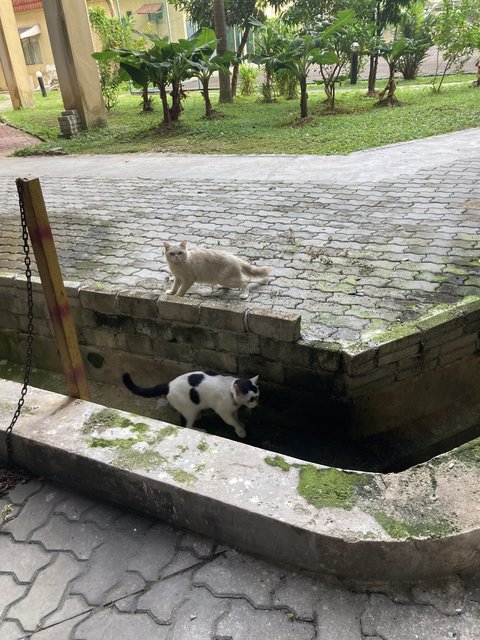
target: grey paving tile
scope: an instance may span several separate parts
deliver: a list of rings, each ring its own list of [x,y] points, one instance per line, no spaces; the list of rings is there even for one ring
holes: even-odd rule
[[[174,617],[175,611],[180,604],[189,597],[192,589],[192,577],[190,573],[186,573],[162,580],[153,585],[145,594],[138,598],[137,605],[137,611],[148,611],[153,615],[156,620],[166,624],[171,623]]]
[[[150,581],[158,579],[162,571],[174,558],[179,537],[178,533],[173,529],[165,525],[160,524],[156,524],[146,532],[136,553],[131,558],[128,563],[127,568],[132,571],[137,571],[142,575],[144,579]]]
[[[247,598],[254,606],[261,607],[271,606],[271,592],[281,584],[281,570],[275,568],[271,565],[260,560],[255,560],[251,557],[233,550],[229,551],[202,567],[195,572],[194,582],[195,586],[205,586],[213,593],[218,596],[239,596]]]
[[[130,614],[120,613],[111,609],[106,609],[93,614],[78,626],[73,635],[74,640],[114,640],[131,640],[135,639],[148,640],[166,640],[169,632],[169,627],[165,626],[157,625],[148,614]]]
[[[66,520],[63,515],[53,515],[45,525],[40,528],[35,530],[31,538],[32,542],[41,541],[47,550],[54,550],[71,551],[78,559],[83,560],[88,559],[91,555],[94,549],[103,543],[105,539],[105,535],[94,523],[83,523]]]
[[[0,621],[0,629],[2,640],[24,640],[25,634],[17,622],[13,621]]]
[[[84,567],[84,574],[72,583],[72,593],[82,595],[89,604],[98,606],[104,602],[106,594],[124,578],[128,562],[131,556],[134,555],[139,545],[138,539],[133,539],[126,534],[120,532],[112,531],[103,543],[94,551],[87,568]]]
[[[19,582],[24,583],[31,582],[35,573],[52,561],[53,555],[45,551],[40,545],[31,543],[18,543],[13,541],[8,535],[0,534],[0,571],[14,574]]]
[[[230,611],[217,623],[214,639],[219,640],[229,639],[236,640],[263,640],[267,639],[284,640],[312,640],[317,637],[314,623],[296,621],[291,615],[283,611],[255,609],[251,604],[243,600],[232,601]]]
[[[379,636],[386,640],[405,640],[410,637],[415,640],[430,640],[442,638],[456,640],[478,640],[479,626],[478,620],[479,609],[477,608],[462,615],[454,616],[446,616],[432,606],[424,605],[398,605],[381,595],[372,595],[361,619],[362,625],[362,631],[365,636]]]
[[[11,606],[8,611],[8,617],[18,620],[25,630],[34,631],[43,618],[57,609],[62,599],[63,594],[68,583],[82,571],[81,566],[67,554],[59,554],[51,564],[37,574],[31,588],[21,600]]]
[[[12,575],[0,573],[0,612],[5,612],[7,607],[8,606],[23,596],[28,588],[28,585],[21,585],[17,583]]]

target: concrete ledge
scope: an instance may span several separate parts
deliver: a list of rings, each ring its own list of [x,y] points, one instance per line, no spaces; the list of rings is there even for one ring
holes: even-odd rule
[[[271,560],[318,573],[326,572],[364,582],[414,580],[480,568],[480,441],[476,441],[399,474],[386,475],[348,472],[306,463],[232,441],[33,388],[29,389],[23,413],[12,434],[16,463],[75,488],[155,516],[168,523],[192,529]],[[19,396],[21,384],[0,380],[0,458],[5,458],[4,433]]]

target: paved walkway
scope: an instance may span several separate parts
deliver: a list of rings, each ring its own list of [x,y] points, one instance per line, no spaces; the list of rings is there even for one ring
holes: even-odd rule
[[[4,640],[100,640],[329,640],[478,640],[480,632],[480,577],[454,576],[434,582],[411,585],[353,586],[326,576],[313,578],[261,561],[188,532],[174,529],[144,517],[76,494],[42,480],[34,480],[24,485],[18,485],[0,505],[5,521],[0,526],[0,637]]]
[[[22,269],[18,206],[14,177],[40,176],[65,279],[74,281],[93,282],[164,292],[169,277],[163,255],[163,240],[187,239],[192,246],[224,247],[256,263],[272,266],[273,281],[252,291],[250,306],[298,311],[301,315],[304,337],[343,342],[365,340],[395,323],[413,319],[438,304],[453,303],[469,295],[480,295],[479,228],[480,194],[480,128],[340,157],[284,156],[173,156],[158,154],[86,157],[0,159],[0,187],[4,195],[0,214],[5,241],[0,248],[0,269],[15,273]],[[189,296],[200,296],[193,289]]]
[[[17,149],[19,149],[31,145],[36,144],[40,142],[37,138],[31,135],[0,122],[0,156],[7,156]]]
[[[304,329],[308,335],[347,340],[419,313],[429,306],[479,293],[480,129],[339,158],[282,157],[183,157],[159,155],[65,158],[0,158],[0,271],[21,271],[15,177],[40,176],[64,273],[68,279],[94,280],[163,290],[167,276],[162,257],[162,240],[177,237],[210,246],[223,245],[259,263],[273,265],[276,278],[252,297],[252,305],[298,309],[304,318]],[[56,487],[43,479],[15,488],[0,504],[7,521],[0,525],[0,637],[4,640],[99,640],[134,639],[205,640],[477,640],[480,635],[480,578],[452,576],[431,584],[356,587],[322,576],[313,578],[276,567],[194,535]]]

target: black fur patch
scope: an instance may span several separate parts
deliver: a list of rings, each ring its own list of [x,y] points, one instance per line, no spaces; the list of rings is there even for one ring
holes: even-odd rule
[[[186,419],[181,413],[180,415],[180,419],[181,425],[182,427],[186,427],[186,423],[187,423]]]
[[[258,392],[258,388],[252,383],[250,379],[237,379],[236,378],[235,383],[238,387],[241,393],[244,395],[248,394],[249,391],[256,393]]]
[[[188,376],[188,383],[193,387],[197,387],[202,381],[205,377],[206,376],[202,373],[193,373]]]
[[[200,397],[197,390],[196,389],[192,387],[191,389],[190,387],[190,400],[195,404],[200,404]]]

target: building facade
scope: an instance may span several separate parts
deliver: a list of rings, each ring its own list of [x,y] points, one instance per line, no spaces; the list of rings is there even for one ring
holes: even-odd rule
[[[36,74],[39,70],[43,75],[47,86],[55,87],[56,81],[55,65],[44,13],[42,0],[12,0],[17,26],[31,84],[33,89],[39,89]],[[168,35],[172,41],[188,37],[193,31],[193,27],[184,14],[173,7],[166,1],[154,3],[145,3],[140,0],[87,0],[87,6],[101,6],[109,16],[133,16],[135,28],[141,31],[158,34],[160,36]],[[7,84],[0,64],[0,90],[7,90]],[[101,49],[100,43],[94,34],[94,41],[96,48]]]

